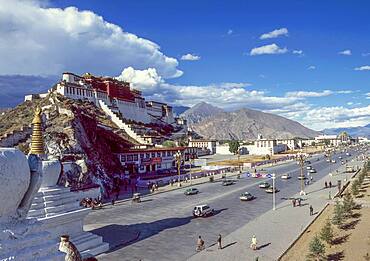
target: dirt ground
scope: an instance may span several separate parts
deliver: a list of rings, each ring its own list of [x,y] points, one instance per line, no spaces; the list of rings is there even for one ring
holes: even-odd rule
[[[368,207],[364,207],[358,210],[354,210],[352,217],[346,220],[345,223],[344,228],[340,229],[333,225],[334,233],[334,243],[331,247],[326,244],[326,252],[327,260],[344,260],[353,261],[370,260],[370,191],[370,181],[365,181],[362,186],[360,197],[356,200],[366,201]],[[308,253],[308,249],[309,243],[315,235],[319,233],[321,229],[324,225],[327,219],[331,218],[333,213],[334,205],[329,205],[324,211],[293,246],[283,257],[281,260],[287,261],[296,260],[305,260]],[[369,257],[367,260],[367,253]]]
[[[242,155],[239,160],[237,159],[233,159],[220,161],[212,162],[211,162],[206,165],[213,165],[232,166],[242,166],[244,162],[245,163],[250,163],[262,161],[266,160],[267,159],[263,157],[265,156],[246,155]],[[281,157],[283,157],[286,155],[274,155],[270,157],[272,158],[270,159],[277,159]]]

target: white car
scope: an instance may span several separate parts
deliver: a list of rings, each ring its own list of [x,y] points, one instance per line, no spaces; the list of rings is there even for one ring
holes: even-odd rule
[[[316,173],[316,170],[312,168],[309,170],[309,173]]]
[[[336,163],[336,160],[333,160],[330,162],[335,163]]]
[[[239,198],[241,201],[249,201],[254,199],[255,197],[253,195],[248,192],[245,192],[241,194]]]
[[[194,207],[193,212],[193,216],[196,217],[205,217],[213,214],[214,213],[214,209],[211,209],[208,205],[204,204],[205,205],[199,205]]]
[[[312,166],[307,166],[306,169],[308,170],[312,169]]]
[[[289,179],[292,177],[288,174],[283,174],[281,177],[281,179]]]

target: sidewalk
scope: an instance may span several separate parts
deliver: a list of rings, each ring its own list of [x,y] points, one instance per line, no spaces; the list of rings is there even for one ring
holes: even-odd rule
[[[347,173],[341,173],[332,177],[327,176],[306,187],[307,196],[300,196],[298,192],[294,197],[300,197],[306,199],[302,202],[302,206],[293,208],[290,199],[276,206],[276,211],[271,210],[230,234],[223,238],[223,249],[219,250],[207,238],[204,239],[206,243],[206,250],[192,256],[189,260],[211,260],[236,260],[254,260],[258,257],[258,261],[271,260],[277,260],[282,253],[289,247],[324,208],[329,201],[328,198],[329,190],[333,197],[337,192],[339,188],[335,187],[328,189],[322,188],[325,181],[331,180],[334,185],[337,180],[342,180],[342,184],[344,184],[343,180],[348,177]],[[256,235],[258,242],[259,250],[255,251],[251,250],[250,246],[252,235]],[[312,205],[314,210],[314,216],[309,216],[309,206]],[[344,167],[342,165],[339,169],[343,171]],[[358,166],[363,166],[359,162]]]

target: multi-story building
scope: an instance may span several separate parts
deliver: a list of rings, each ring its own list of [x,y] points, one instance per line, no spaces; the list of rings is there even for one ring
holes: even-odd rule
[[[278,139],[277,142],[279,144],[286,144],[288,149],[290,150],[301,149],[303,146],[302,140],[300,139]]]
[[[188,145],[190,147],[196,147],[200,149],[201,151],[205,151],[209,154],[215,154],[216,152],[216,147],[217,143],[216,140],[200,139],[193,139],[190,137]]]
[[[122,165],[127,174],[132,174],[157,173],[166,170],[170,170],[176,167],[175,156],[177,152],[181,152],[181,165],[182,165],[191,158],[197,157],[197,148],[187,147],[155,147],[151,148],[129,149],[117,154]]]
[[[86,74],[82,76],[67,72],[62,74],[62,80],[57,84],[56,89],[57,92],[67,97],[74,99],[88,100],[99,106],[99,100],[102,101],[114,110],[120,112],[124,118],[141,123],[164,123],[171,124],[175,122],[172,110],[172,107],[164,103],[152,101],[145,101],[145,99],[142,95],[141,91],[131,88],[129,83],[108,77],[96,77],[90,74]]]
[[[254,141],[254,145],[247,145],[246,147],[250,155],[273,155],[287,150],[287,145],[285,144],[279,144],[277,140],[275,139],[265,139],[261,136],[263,135],[258,135],[258,139]]]

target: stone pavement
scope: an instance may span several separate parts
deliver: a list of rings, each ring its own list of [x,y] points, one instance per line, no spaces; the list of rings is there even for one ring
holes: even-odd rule
[[[257,256],[259,261],[272,260],[277,260],[280,255],[294,242],[310,223],[314,220],[318,213],[325,207],[328,202],[329,190],[333,196],[339,191],[337,187],[324,189],[324,181],[331,181],[333,185],[337,184],[337,180],[342,180],[342,185],[344,179],[349,179],[351,175],[343,173],[345,166],[341,166],[337,175],[331,177],[327,176],[306,187],[307,196],[300,196],[298,192],[295,197],[300,197],[304,199],[301,207],[292,207],[292,202],[288,200],[276,206],[276,210],[271,210],[243,226],[239,229],[228,235],[223,240],[223,250],[218,250],[214,242],[207,242],[207,238],[204,238],[207,249],[198,253],[193,255],[189,260],[200,260],[204,261],[208,260],[213,261],[220,260],[256,260]],[[250,249],[251,237],[256,234],[259,249],[255,251]],[[314,215],[310,217],[309,208],[312,204],[314,211]],[[362,166],[361,162],[351,162],[356,165]]]

